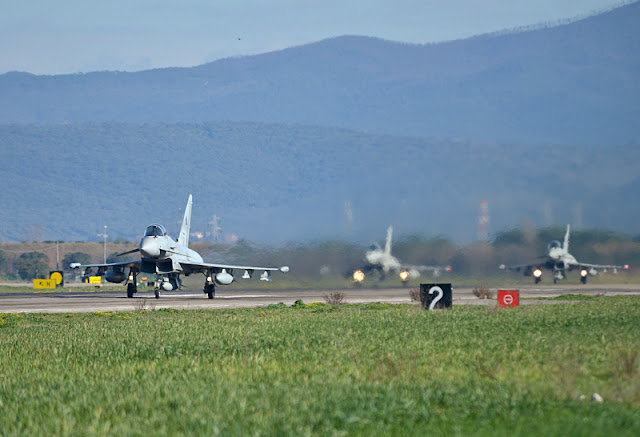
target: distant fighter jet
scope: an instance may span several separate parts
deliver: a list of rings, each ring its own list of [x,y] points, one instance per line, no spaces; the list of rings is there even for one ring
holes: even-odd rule
[[[229,285],[235,280],[234,270],[244,271],[242,278],[246,279],[250,278],[255,270],[263,270],[259,280],[270,281],[270,272],[275,271],[288,272],[289,268],[285,266],[279,268],[271,267],[257,267],[204,263],[202,257],[195,251],[188,248],[192,206],[192,195],[189,196],[178,239],[175,241],[167,235],[165,228],[159,224],[152,224],[148,226],[138,248],[118,255],[140,252],[141,260],[114,263],[83,265],[76,263],[70,264],[71,268],[85,268],[84,276],[91,274],[92,269],[96,268],[98,277],[104,275],[106,281],[114,283],[127,282],[127,297],[132,298],[137,291],[136,282],[136,276],[140,273],[157,274],[161,279],[155,290],[155,297],[160,298],[160,288],[166,291],[176,290],[181,288],[180,274],[187,276],[193,273],[201,273],[205,276],[204,293],[212,300],[215,295],[215,285]],[[129,269],[129,273],[125,275],[125,269]]]
[[[548,244],[546,255],[540,257],[541,261],[534,262],[529,264],[505,266],[504,264],[500,265],[500,269],[508,269],[516,271],[523,271],[525,276],[533,276],[537,285],[541,280],[542,274],[542,270],[545,269],[553,271],[555,284],[558,280],[566,279],[566,271],[570,271],[574,269],[579,269],[582,284],[586,284],[588,275],[594,276],[598,273],[597,269],[601,269],[605,272],[611,268],[615,274],[620,269],[628,269],[628,265],[621,266],[613,265],[602,265],[578,262],[574,256],[568,252],[569,248],[570,225],[567,225],[566,233],[562,245],[557,239]]]
[[[442,270],[451,271],[450,266],[443,267],[437,266],[418,266],[403,264],[391,254],[392,236],[393,228],[389,225],[384,250],[377,244],[373,244],[365,254],[365,265],[350,272],[350,275],[355,283],[361,283],[367,275],[374,274],[378,276],[379,280],[383,280],[389,272],[396,272],[399,276],[402,282],[405,283],[410,279],[419,277],[421,272],[431,271],[434,277],[440,276]]]

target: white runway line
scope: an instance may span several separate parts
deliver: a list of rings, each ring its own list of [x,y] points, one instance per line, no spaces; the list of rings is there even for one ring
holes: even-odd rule
[[[252,298],[286,298],[286,296],[276,295],[268,294],[270,295],[217,295],[216,293],[214,300],[223,299],[229,299]],[[170,298],[176,298],[199,297],[206,297],[206,294],[202,293],[190,294],[169,294],[160,292],[160,301],[163,297]]]

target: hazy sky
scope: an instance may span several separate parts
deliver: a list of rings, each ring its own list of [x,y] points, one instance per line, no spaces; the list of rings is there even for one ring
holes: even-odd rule
[[[260,53],[289,47],[345,34],[372,36],[398,41],[421,43],[455,39],[510,28],[579,16],[624,3],[620,0],[309,0],[112,0],[105,1],[79,0],[0,0],[0,73],[11,71],[26,71],[38,74],[53,74],[107,70],[133,71],[170,66],[192,66],[227,57]]]

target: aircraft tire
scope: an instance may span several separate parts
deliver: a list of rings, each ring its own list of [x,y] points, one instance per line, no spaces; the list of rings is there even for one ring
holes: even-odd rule
[[[131,283],[127,284],[127,297],[129,298],[133,298],[133,294],[136,292],[135,287],[135,285]]]
[[[213,284],[208,284],[207,286],[206,284],[206,289],[205,291],[207,295],[208,299],[214,299],[215,295],[215,285]]]
[[[160,293],[159,289],[155,289],[154,291],[155,295],[155,298],[158,299],[160,298]]]

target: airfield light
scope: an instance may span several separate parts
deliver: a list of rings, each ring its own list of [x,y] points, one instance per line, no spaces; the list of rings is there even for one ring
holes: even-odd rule
[[[536,278],[540,278],[542,274],[542,270],[538,268],[534,270],[533,275]]]
[[[625,269],[629,269],[629,265],[627,264],[625,264],[624,267]]]
[[[585,269],[582,269],[580,273],[582,277],[586,277],[588,273],[589,272]]]
[[[399,275],[402,281],[405,282],[409,279],[409,272],[405,270],[403,270]]]
[[[353,280],[358,283],[362,282],[364,280],[365,276],[364,272],[361,270],[356,270],[353,274]]]

